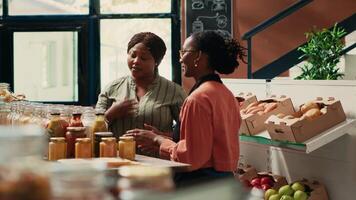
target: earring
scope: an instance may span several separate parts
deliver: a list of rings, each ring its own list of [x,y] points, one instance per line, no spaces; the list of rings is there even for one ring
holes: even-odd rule
[[[194,67],[198,67],[198,66],[197,62],[195,65],[194,63]]]

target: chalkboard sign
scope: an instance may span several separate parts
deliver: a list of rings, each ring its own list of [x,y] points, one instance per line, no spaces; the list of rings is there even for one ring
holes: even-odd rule
[[[232,14],[232,0],[186,0],[186,33],[188,37],[192,33],[197,32],[205,30],[216,30],[220,32],[224,36],[228,37],[232,37],[232,22],[231,18]]]

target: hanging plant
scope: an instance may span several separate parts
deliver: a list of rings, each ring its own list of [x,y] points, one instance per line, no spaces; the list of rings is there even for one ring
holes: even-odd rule
[[[341,78],[345,75],[339,72],[339,68],[335,65],[340,61],[341,53],[345,45],[341,40],[346,34],[345,30],[339,27],[338,28],[336,23],[331,30],[327,29],[324,29],[320,31],[314,30],[305,34],[308,41],[306,44],[298,48],[304,54],[299,58],[306,58],[307,63],[301,67],[302,73],[294,79],[305,80],[338,80],[336,79]]]

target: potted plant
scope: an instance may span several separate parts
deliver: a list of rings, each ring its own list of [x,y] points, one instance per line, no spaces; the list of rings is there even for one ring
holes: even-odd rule
[[[308,41],[306,44],[298,48],[304,54],[299,58],[306,58],[307,62],[304,66],[300,67],[302,73],[294,79],[305,80],[336,80],[344,76],[344,74],[339,72],[339,68],[336,66],[340,59],[341,53],[345,45],[340,39],[346,34],[345,30],[339,27],[338,28],[336,23],[333,28],[329,30],[328,29],[324,29],[320,31],[314,30],[305,34]]]

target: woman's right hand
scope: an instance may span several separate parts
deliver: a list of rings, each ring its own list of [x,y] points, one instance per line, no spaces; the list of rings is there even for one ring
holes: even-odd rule
[[[122,101],[113,103],[111,107],[106,111],[105,116],[107,120],[111,122],[111,121],[115,119],[122,118],[132,115],[136,114],[138,110],[138,102],[134,99],[125,99]]]

